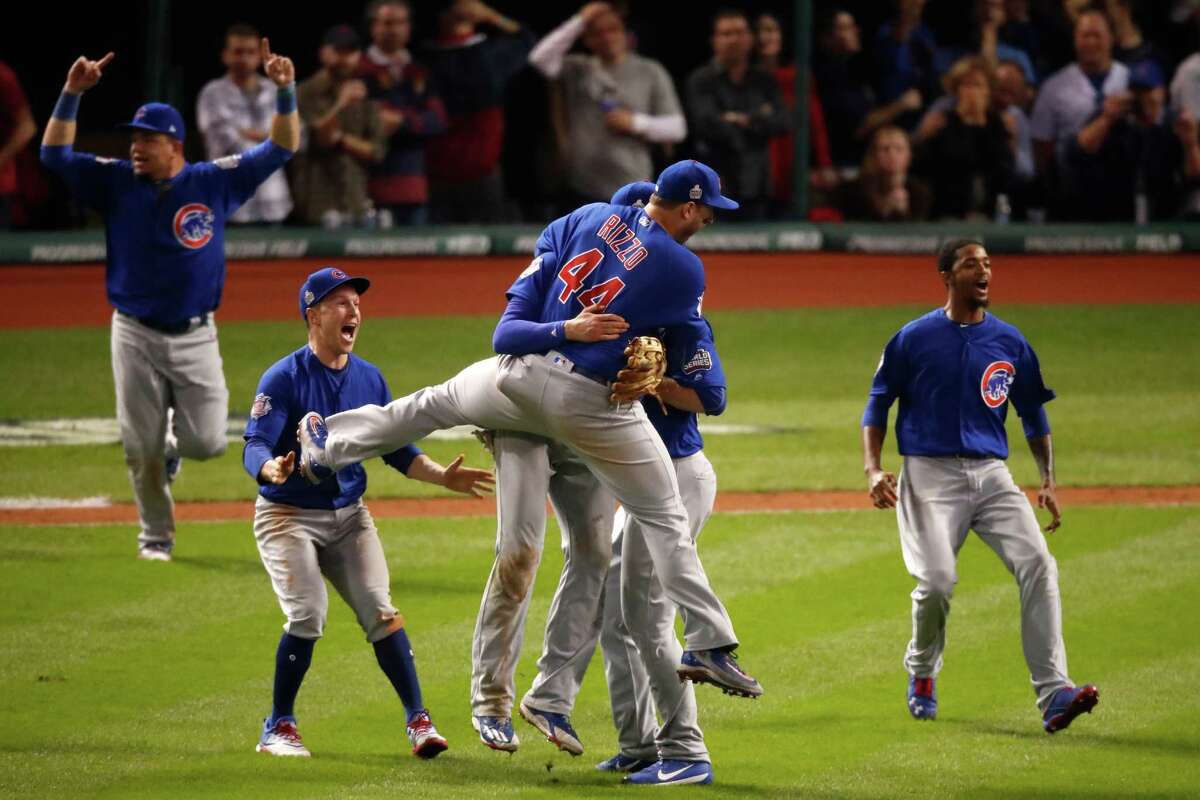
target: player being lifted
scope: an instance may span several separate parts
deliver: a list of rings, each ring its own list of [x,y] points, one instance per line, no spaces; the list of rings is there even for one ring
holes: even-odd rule
[[[946,623],[955,582],[957,554],[971,528],[993,549],[1016,578],[1020,591],[1022,644],[1046,732],[1055,733],[1098,704],[1098,690],[1090,684],[1077,688],[1069,681],[1062,633],[1057,564],[1049,551],[1032,508],[1007,469],[1008,445],[1004,426],[1009,400],[1021,416],[1025,434],[1042,478],[1037,504],[1053,514],[1046,533],[1060,527],[1050,428],[1043,405],[1056,395],[1044,385],[1037,356],[1020,331],[987,312],[992,271],[988,253],[977,239],[955,239],[942,247],[936,263],[947,290],[946,304],[905,325],[887,344],[877,368],[862,421],[865,471],[876,508],[896,508],[904,562],[917,584],[912,593],[913,634],[904,661],[909,674],[908,705],[914,719],[934,719],[938,709],[935,682],[942,665]],[[904,462],[899,482],[880,465],[889,407],[900,399],[896,428],[898,448]]]
[[[359,464],[348,466],[314,486],[295,473],[296,427],[307,408],[333,413],[373,403],[385,405],[392,399],[386,382],[377,367],[352,354],[362,321],[360,297],[370,285],[366,278],[350,276],[330,266],[311,274],[300,289],[300,311],[308,330],[308,343],[271,366],[260,380],[245,435],[244,467],[260,484],[253,523],[256,544],[287,621],[277,650],[272,713],[266,720],[257,750],[275,755],[309,756],[297,729],[293,704],[311,660],[315,642],[322,634],[328,603],[324,576],[354,610],[381,667],[393,685],[407,712],[407,731],[414,755],[430,759],[447,748],[446,740],[438,734],[424,706],[404,620],[391,603],[388,569],[374,521],[362,500],[367,476]],[[383,461],[409,477],[475,496],[488,490],[493,482],[491,472],[461,467],[462,456],[444,468],[410,444],[383,455]]]
[[[109,53],[97,62],[81,57],[73,64],[45,132],[41,152],[42,163],[58,174],[81,200],[105,217],[107,298],[114,308],[111,334],[112,361],[120,435],[140,517],[139,558],[169,562],[176,537],[170,486],[182,457],[200,459],[217,457],[225,451],[228,398],[213,316],[221,298],[225,275],[224,230],[226,221],[300,146],[300,126],[296,108],[294,68],[290,59],[271,53],[266,38],[261,43],[265,71],[277,87],[277,104],[269,139],[245,152],[210,162],[188,164],[183,158],[184,122],[178,111],[162,102],[143,105],[125,127],[132,131],[129,160],[115,160],[73,151],[80,95],[96,85],[115,54]]]

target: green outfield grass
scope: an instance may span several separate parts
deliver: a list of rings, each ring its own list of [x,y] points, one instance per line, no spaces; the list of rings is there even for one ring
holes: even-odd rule
[[[1059,451],[1059,480],[1070,485],[1200,483],[1200,462],[1193,456],[1200,436],[1200,317],[1193,306],[1123,306],[1115,307],[999,307],[997,313],[1022,328],[1040,353],[1047,382],[1061,395],[1049,408]],[[729,380],[730,406],[720,422],[775,427],[783,432],[709,437],[707,447],[724,489],[759,490],[862,487],[858,423],[870,378],[884,343],[899,326],[926,309],[910,308],[721,312],[711,314]],[[0,368],[21,381],[0,396],[0,418],[19,419],[113,416],[113,398],[106,328],[0,332]],[[493,317],[368,319],[358,353],[380,365],[397,396],[444,379],[469,362],[488,355]],[[6,477],[6,494],[75,497],[101,494],[128,501],[130,494],[118,445],[0,449],[0,470]],[[223,324],[221,341],[234,415],[246,415],[260,374],[271,362],[303,343],[303,331],[298,321]],[[250,499],[255,488],[240,468],[240,447],[234,445],[221,460],[188,464],[175,490],[178,499]],[[407,480],[384,468],[372,469],[370,496],[427,495],[439,491]],[[1014,474],[1025,484],[1037,478],[1014,413],[1010,418]],[[477,463],[488,459],[474,443],[430,442],[427,451],[443,462],[462,450]]]
[[[252,752],[261,718],[269,709],[273,653],[282,620],[246,524],[188,525],[171,565],[132,560],[128,530],[117,527],[13,528],[0,532],[0,686],[0,796],[7,798],[338,798],[625,797],[638,793],[591,769],[615,747],[598,657],[573,716],[588,752],[580,759],[559,754],[519,721],[522,749],[510,757],[483,748],[469,727],[469,640],[494,536],[490,519],[382,521],[396,604],[408,619],[427,701],[452,750],[430,764],[408,756],[400,708],[346,607],[337,598],[296,709],[313,760],[274,760]],[[1101,686],[1099,709],[1054,738],[1043,734],[1019,648],[1017,588],[989,549],[973,537],[963,551],[936,722],[916,723],[907,715],[901,654],[908,635],[909,580],[900,561],[893,515],[876,512],[716,515],[700,539],[706,568],[738,626],[743,663],[762,680],[767,694],[755,703],[699,689],[702,718],[718,782],[705,797],[1192,797],[1200,783],[1200,703],[1194,691],[1200,653],[1192,619],[1200,601],[1200,509],[1077,508],[1051,544],[1059,561],[1067,643],[1073,677]],[[517,690],[528,687],[545,614],[561,560],[551,547],[539,576]]]

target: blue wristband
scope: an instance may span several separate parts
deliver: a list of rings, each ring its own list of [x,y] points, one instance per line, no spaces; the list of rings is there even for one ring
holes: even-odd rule
[[[81,94],[71,94],[65,91],[60,94],[52,113],[52,117],[64,121],[75,121],[78,111],[81,98]]]
[[[276,112],[281,115],[285,115],[293,113],[297,110],[296,97],[296,84],[293,82],[277,89],[276,103],[277,102]]]

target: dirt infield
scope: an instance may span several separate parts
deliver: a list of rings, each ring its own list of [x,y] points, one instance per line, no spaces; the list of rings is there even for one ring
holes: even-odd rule
[[[943,295],[931,256],[886,256],[832,253],[792,254],[709,254],[703,256],[708,278],[706,310],[937,304]],[[1065,256],[998,256],[994,263],[994,299],[997,305],[1032,304],[1200,303],[1200,253],[1167,256],[1097,255]],[[374,284],[364,310],[374,316],[500,313],[504,305],[504,292],[528,261],[511,257],[356,259],[339,264],[349,271],[369,276]],[[2,272],[9,312],[0,317],[0,329],[90,326],[107,324],[112,312],[105,298],[103,265],[43,267],[5,267]],[[219,316],[220,321],[287,320],[297,317],[297,291],[307,274],[327,262],[311,260],[231,262]]]
[[[723,492],[718,494],[715,510],[719,513],[870,510],[865,491],[795,492]],[[1057,494],[1067,514],[1071,507],[1111,505],[1165,506],[1200,505],[1200,486],[1174,486],[1170,487],[1062,487]],[[137,524],[137,509],[131,502],[96,508],[0,509],[0,526],[26,526]],[[375,499],[368,503],[375,518],[451,517],[489,517],[495,514],[494,500],[447,497],[426,499]],[[249,500],[232,502],[193,502],[176,504],[175,515],[178,522],[250,521],[253,517],[253,503]],[[1036,490],[1026,490],[1032,502],[1036,500]]]

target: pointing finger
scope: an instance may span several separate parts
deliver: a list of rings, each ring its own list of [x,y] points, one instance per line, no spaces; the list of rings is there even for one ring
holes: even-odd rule
[[[96,63],[96,69],[102,69],[115,58],[115,53],[110,51],[101,59]]]
[[[265,63],[269,61],[272,57],[269,44],[269,39],[266,37],[262,37],[261,44],[262,58]]]

